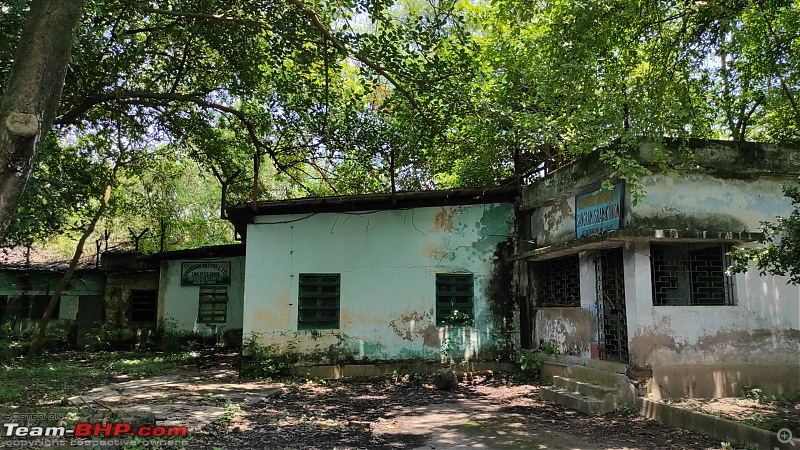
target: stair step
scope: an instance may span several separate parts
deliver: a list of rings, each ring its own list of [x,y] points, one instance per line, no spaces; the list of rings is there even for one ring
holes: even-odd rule
[[[578,392],[570,392],[569,390],[552,386],[544,386],[540,388],[540,394],[543,399],[577,410],[590,415],[597,415],[606,413],[614,410],[614,403],[583,395]]]
[[[622,381],[626,381],[626,377],[623,375],[589,367],[583,366],[569,366],[569,377],[579,381],[590,382],[606,387],[618,388],[620,386]]]
[[[628,368],[627,364],[622,363],[613,361],[602,360],[596,359],[588,359],[584,362],[586,366],[597,369],[620,374],[625,374]]]
[[[618,393],[618,389],[605,386],[601,386],[591,382],[577,380],[572,378],[557,376],[553,376],[553,382],[554,386],[572,392],[577,392],[585,396],[593,397],[603,401],[609,397],[607,396],[613,396]]]

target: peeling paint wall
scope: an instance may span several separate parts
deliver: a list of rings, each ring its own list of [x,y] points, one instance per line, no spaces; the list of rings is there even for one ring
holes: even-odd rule
[[[129,323],[128,311],[129,307],[128,301],[133,290],[157,290],[159,283],[159,276],[158,272],[148,271],[146,272],[114,273],[108,273],[106,280],[104,299],[106,307],[106,323],[113,323],[124,328],[128,327]]]
[[[644,177],[640,180],[644,195],[634,206],[627,188],[624,197],[622,229],[667,229],[713,231],[758,232],[761,221],[774,221],[776,217],[787,215],[791,210],[791,206],[782,194],[782,185],[788,182],[796,182],[797,177],[750,174],[745,178],[733,178],[705,172],[682,172],[676,176],[657,173]],[[595,183],[585,186],[570,186],[557,196],[538,205],[530,205],[531,237],[539,247],[564,243],[575,239],[575,196],[597,188],[601,180],[597,179]]]
[[[498,244],[506,240],[512,232],[514,211],[511,203],[449,207],[434,207],[374,212],[260,216],[248,228],[245,287],[244,336],[256,333],[264,344],[275,343],[320,361],[332,362],[340,358],[368,360],[425,358],[437,359],[444,355],[456,359],[481,357],[493,344],[486,290],[493,267],[493,255]],[[340,330],[298,331],[298,276],[303,273],[340,273]],[[467,328],[437,328],[435,324],[435,281],[437,273],[472,273],[474,277],[474,326]]]
[[[538,341],[547,341],[555,344],[561,354],[589,357],[592,343],[596,341],[596,315],[586,308],[544,308],[537,311],[535,325]]]
[[[767,391],[782,393],[800,391],[800,286],[789,285],[786,277],[760,276],[753,266],[747,273],[735,275],[736,304],[731,306],[653,306],[650,270],[641,269],[649,264],[649,247],[646,242],[626,246],[625,259],[626,281],[633,278],[635,285],[626,293],[631,359],[632,365],[653,367],[654,379],[650,390],[663,397],[740,395],[742,385],[756,383]],[[772,377],[776,373],[794,374],[794,377]],[[686,372],[690,366],[696,370]]]
[[[243,319],[244,297],[245,257],[179,260],[162,261],[159,285],[159,301],[162,311],[159,315],[167,322],[173,323],[178,330],[193,332],[206,335],[221,333],[222,331],[242,328]],[[181,264],[187,261],[198,261],[231,262],[231,283],[227,290],[228,296],[226,319],[225,323],[210,324],[198,323],[199,298],[200,286],[181,286]]]
[[[722,177],[706,173],[682,173],[677,177],[657,173],[642,178],[641,183],[646,194],[633,208],[629,226],[634,227],[691,229],[721,231],[758,231],[761,221],[774,221],[777,216],[786,216],[791,210],[791,206],[782,193],[782,185],[788,182],[796,181],[796,177],[781,177],[762,175],[751,175],[744,179],[738,178]]]

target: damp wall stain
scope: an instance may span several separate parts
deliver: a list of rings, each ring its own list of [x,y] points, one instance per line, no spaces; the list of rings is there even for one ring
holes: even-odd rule
[[[513,231],[513,204],[489,204],[341,214],[323,213],[310,216],[298,215],[272,216],[248,227],[245,318],[244,335],[258,333],[262,342],[284,345],[289,341],[297,352],[318,355],[329,351],[331,345],[347,346],[354,359],[365,360],[416,358],[439,359],[445,338],[444,329],[435,325],[436,301],[436,275],[440,273],[471,273],[474,279],[474,325],[469,329],[462,353],[479,356],[493,345],[493,328],[486,289],[495,267],[497,244],[506,241]],[[298,275],[304,273],[340,274],[339,330],[298,331]]]
[[[594,313],[585,308],[575,307],[565,307],[563,308],[543,308],[536,311],[535,322],[536,338],[540,341],[548,341],[556,345],[560,353],[579,356],[589,356],[591,344],[596,341],[597,331],[596,327],[597,319]]]

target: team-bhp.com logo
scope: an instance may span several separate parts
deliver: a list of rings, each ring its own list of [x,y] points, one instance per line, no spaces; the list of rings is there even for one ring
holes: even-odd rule
[[[3,423],[4,436],[21,438],[26,437],[82,437],[86,438],[99,437],[113,438],[126,437],[186,437],[188,433],[186,426],[155,426],[151,427],[145,426],[135,428],[129,423],[96,423],[80,422],[75,424],[74,428],[68,428],[61,426],[44,427],[40,426],[23,426],[17,423]]]

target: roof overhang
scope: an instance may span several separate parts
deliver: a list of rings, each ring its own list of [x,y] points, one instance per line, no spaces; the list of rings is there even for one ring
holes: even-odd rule
[[[666,242],[737,244],[756,241],[764,235],[757,233],[734,231],[714,231],[640,228],[638,229],[626,229],[610,231],[557,244],[538,248],[518,254],[516,259],[532,261],[541,261],[568,255],[582,251],[595,250],[618,247],[626,242],[642,241],[647,242]]]
[[[259,202],[236,205],[227,208],[227,219],[233,223],[238,233],[243,236],[248,223],[253,223],[256,216],[272,215],[349,212],[364,211],[397,210],[426,207],[452,206],[495,203],[514,203],[520,191],[517,186],[405,192],[339,196],[313,197]]]

